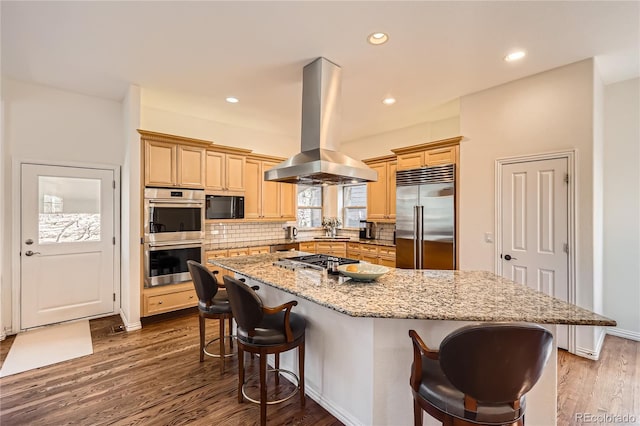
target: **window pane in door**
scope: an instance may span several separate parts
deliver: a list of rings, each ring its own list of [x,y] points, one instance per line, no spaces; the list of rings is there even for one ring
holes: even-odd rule
[[[100,180],[96,179],[61,177],[52,176],[39,176],[38,181],[39,219],[39,244],[93,241],[100,241]]]

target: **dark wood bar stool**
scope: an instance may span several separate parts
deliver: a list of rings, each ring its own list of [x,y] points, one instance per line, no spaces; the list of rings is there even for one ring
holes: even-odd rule
[[[223,284],[218,282],[214,274],[201,264],[192,260],[187,261],[189,271],[192,278],[198,299],[200,346],[200,362],[204,362],[204,355],[219,358],[221,359],[220,368],[220,374],[224,372],[225,357],[233,356],[233,353],[226,354],[224,340],[225,338],[229,339],[231,348],[233,348],[232,323],[232,309]],[[217,319],[219,322],[219,337],[213,339],[205,344],[205,319]],[[212,353],[207,350],[208,346],[217,340],[219,343],[219,350],[218,354]],[[225,335],[225,319],[228,319],[229,327],[229,335]]]
[[[549,331],[539,325],[516,323],[487,323],[463,327],[451,333],[441,342],[439,351],[429,349],[414,330],[408,331],[413,343],[414,355],[410,381],[414,402],[414,426],[422,426],[422,409],[445,425],[524,425],[525,403],[525,394],[533,387],[540,377],[551,353],[553,338]]]
[[[267,405],[284,402],[299,392],[301,407],[305,406],[304,375],[304,357],[306,321],[303,317],[291,312],[292,308],[297,305],[297,301],[291,301],[276,307],[266,307],[252,287],[232,277],[225,276],[224,281],[237,325],[238,363],[239,378],[238,385],[238,401],[242,403],[245,398],[252,402],[260,404],[260,425],[266,425],[266,413]],[[279,382],[279,376],[281,372],[291,376],[297,380],[296,388],[291,394],[276,401],[267,401],[267,354],[275,354],[275,367],[272,371],[276,372],[276,387]],[[248,397],[244,390],[245,379],[244,374],[244,351],[259,355],[260,367],[260,401]],[[279,369],[279,354],[298,347],[298,362],[299,378],[291,371]]]

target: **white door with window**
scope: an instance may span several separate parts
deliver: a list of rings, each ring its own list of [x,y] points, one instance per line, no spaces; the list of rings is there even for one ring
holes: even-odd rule
[[[24,329],[114,312],[115,287],[116,279],[114,270],[115,240],[115,207],[114,170],[31,164],[21,164],[21,217],[20,296],[21,328]]]
[[[564,301],[568,301],[568,255],[566,250],[568,241],[568,186],[565,180],[567,175],[568,163],[566,158],[552,159],[502,164],[501,201],[501,274],[507,278]],[[557,336],[558,347],[568,349],[568,326],[557,326]]]

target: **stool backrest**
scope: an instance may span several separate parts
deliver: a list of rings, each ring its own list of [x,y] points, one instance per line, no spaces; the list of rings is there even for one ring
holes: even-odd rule
[[[516,401],[533,387],[540,377],[551,353],[553,337],[549,331],[539,325],[515,323],[488,323],[463,327],[449,334],[441,343],[439,356],[441,368],[452,384],[462,392],[481,402],[504,403]]]
[[[224,281],[233,315],[238,325],[249,332],[253,330],[262,321],[264,314],[262,301],[252,288],[246,284],[232,277],[224,276]]]
[[[189,271],[193,281],[196,293],[200,302],[206,306],[209,306],[213,297],[217,294],[218,288],[218,283],[214,274],[201,264],[192,260],[188,260],[187,263]]]

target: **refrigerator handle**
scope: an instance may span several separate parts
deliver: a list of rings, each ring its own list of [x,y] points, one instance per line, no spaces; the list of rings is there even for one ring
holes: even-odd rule
[[[417,234],[415,240],[415,251],[414,249],[416,259],[415,264],[415,269],[423,269],[423,224],[424,206],[420,205],[416,207],[416,228]]]
[[[413,239],[413,269],[417,269],[418,260],[418,219],[417,221],[418,215],[418,210],[419,206],[413,206],[413,232],[414,230]]]

